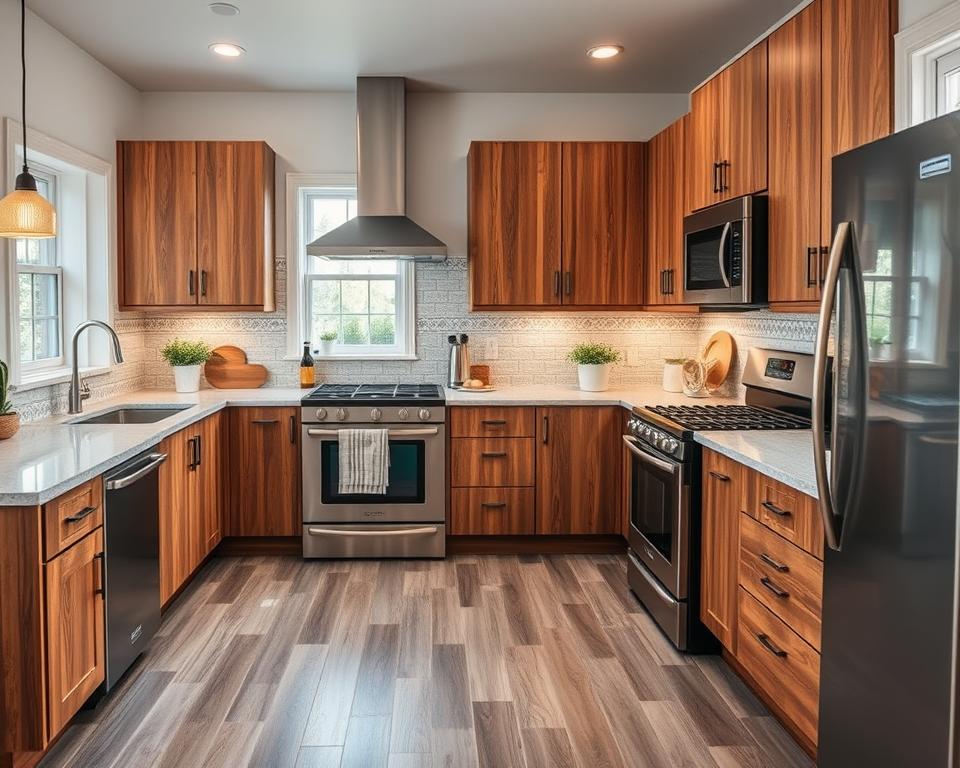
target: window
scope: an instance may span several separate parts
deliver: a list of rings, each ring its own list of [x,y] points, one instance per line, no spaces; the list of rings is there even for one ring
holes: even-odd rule
[[[897,130],[901,130],[960,108],[960,3],[952,2],[895,35],[896,95]]]
[[[936,82],[937,86],[936,105],[936,115],[940,116],[956,110],[960,108],[960,46],[958,48],[936,58]]]
[[[63,347],[62,298],[63,270],[60,263],[56,238],[39,240],[20,239],[15,241],[19,353],[21,369],[25,371],[38,368],[58,366],[63,363]],[[56,205],[57,178],[54,172],[34,165],[31,170],[36,180],[39,193]]]
[[[290,323],[302,333],[297,339],[290,339],[289,354],[299,356],[298,345],[308,338],[316,355],[339,358],[412,359],[414,355],[414,269],[411,263],[398,260],[334,261],[307,255],[306,245],[357,215],[356,186],[295,183],[292,188],[288,180],[288,195],[295,193],[295,208],[298,212],[298,262],[301,276],[299,290],[299,321]],[[321,345],[321,338],[327,335],[333,337],[330,345]],[[298,307],[291,307],[291,314],[296,313]]]

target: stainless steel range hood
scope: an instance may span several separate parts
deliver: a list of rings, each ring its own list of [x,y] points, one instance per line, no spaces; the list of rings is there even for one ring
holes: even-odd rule
[[[333,260],[395,259],[422,262],[443,262],[447,257],[446,245],[405,215],[405,82],[403,77],[358,77],[357,82],[358,200],[358,216],[307,245],[307,254]]]

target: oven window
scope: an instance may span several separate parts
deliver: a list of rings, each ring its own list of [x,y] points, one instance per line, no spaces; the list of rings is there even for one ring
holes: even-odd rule
[[[677,482],[675,476],[643,462],[637,456],[632,456],[631,489],[631,524],[635,530],[669,562],[672,562],[673,544],[678,505],[677,490]]]
[[[337,441],[324,441],[321,446],[321,474],[322,484],[321,499],[324,504],[355,504],[359,503],[402,504],[425,503],[425,442],[421,440],[391,440],[389,444],[390,448],[389,484],[385,495],[368,494],[342,494],[338,493],[339,477],[339,446]]]
[[[718,259],[720,243],[724,227],[718,226],[686,234],[686,261],[685,286],[687,290],[698,290],[725,289]]]

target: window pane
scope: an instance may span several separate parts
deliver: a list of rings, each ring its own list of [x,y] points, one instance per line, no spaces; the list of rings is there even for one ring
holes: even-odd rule
[[[868,317],[868,336],[870,342],[879,343],[890,343],[890,317],[873,316],[875,317]]]
[[[21,319],[20,323],[19,334],[20,358],[21,362],[28,362],[33,361],[33,338],[32,321],[28,319]]]
[[[342,319],[341,343],[345,345],[362,345],[368,343],[368,316],[345,316]]]
[[[395,344],[396,332],[395,326],[396,320],[394,315],[372,315],[370,318],[370,343],[373,345],[391,345]]]
[[[52,274],[33,274],[33,313],[35,317],[56,317],[59,313],[58,290],[59,276]]]
[[[314,315],[312,322],[311,342],[316,346],[319,341],[322,334],[329,332],[336,333],[339,338],[340,324],[340,320],[339,315]]]
[[[909,315],[917,318],[920,314],[920,305],[921,285],[917,280],[910,283],[910,302]]]
[[[892,283],[883,281],[885,282],[876,282],[874,287],[875,295],[874,310],[877,314],[890,316],[892,308]]]
[[[363,280],[344,280],[340,282],[341,288],[341,292],[342,312],[346,314],[366,314],[369,310],[369,290],[368,292],[369,281]]]
[[[59,357],[60,353],[59,346],[59,321],[57,317],[34,321],[34,360],[40,360]]]
[[[333,261],[316,258],[313,261],[315,272],[322,274],[355,275],[393,275],[397,273],[398,267],[396,260],[345,261]]]
[[[33,315],[33,299],[32,274],[20,274],[18,277],[18,293],[19,315],[22,318],[31,318]]]
[[[312,292],[310,303],[313,314],[340,314],[340,282],[333,280],[315,280],[310,283]]]
[[[348,214],[348,208],[346,200],[333,198],[315,197],[310,199],[312,214],[312,236],[315,238],[328,232],[346,222]]]
[[[396,281],[392,280],[372,280],[370,283],[370,312],[380,314],[389,314],[394,315],[396,311]]]

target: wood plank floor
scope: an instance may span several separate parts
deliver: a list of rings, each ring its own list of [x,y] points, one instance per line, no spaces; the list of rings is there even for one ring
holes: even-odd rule
[[[150,650],[111,696],[76,720],[41,765],[95,768],[114,766],[253,766],[397,768],[510,768],[692,766],[796,768],[813,765],[719,657],[683,657],[670,646],[626,588],[624,558],[611,556],[484,556],[432,561],[312,561],[275,557],[213,559],[168,612]]]

